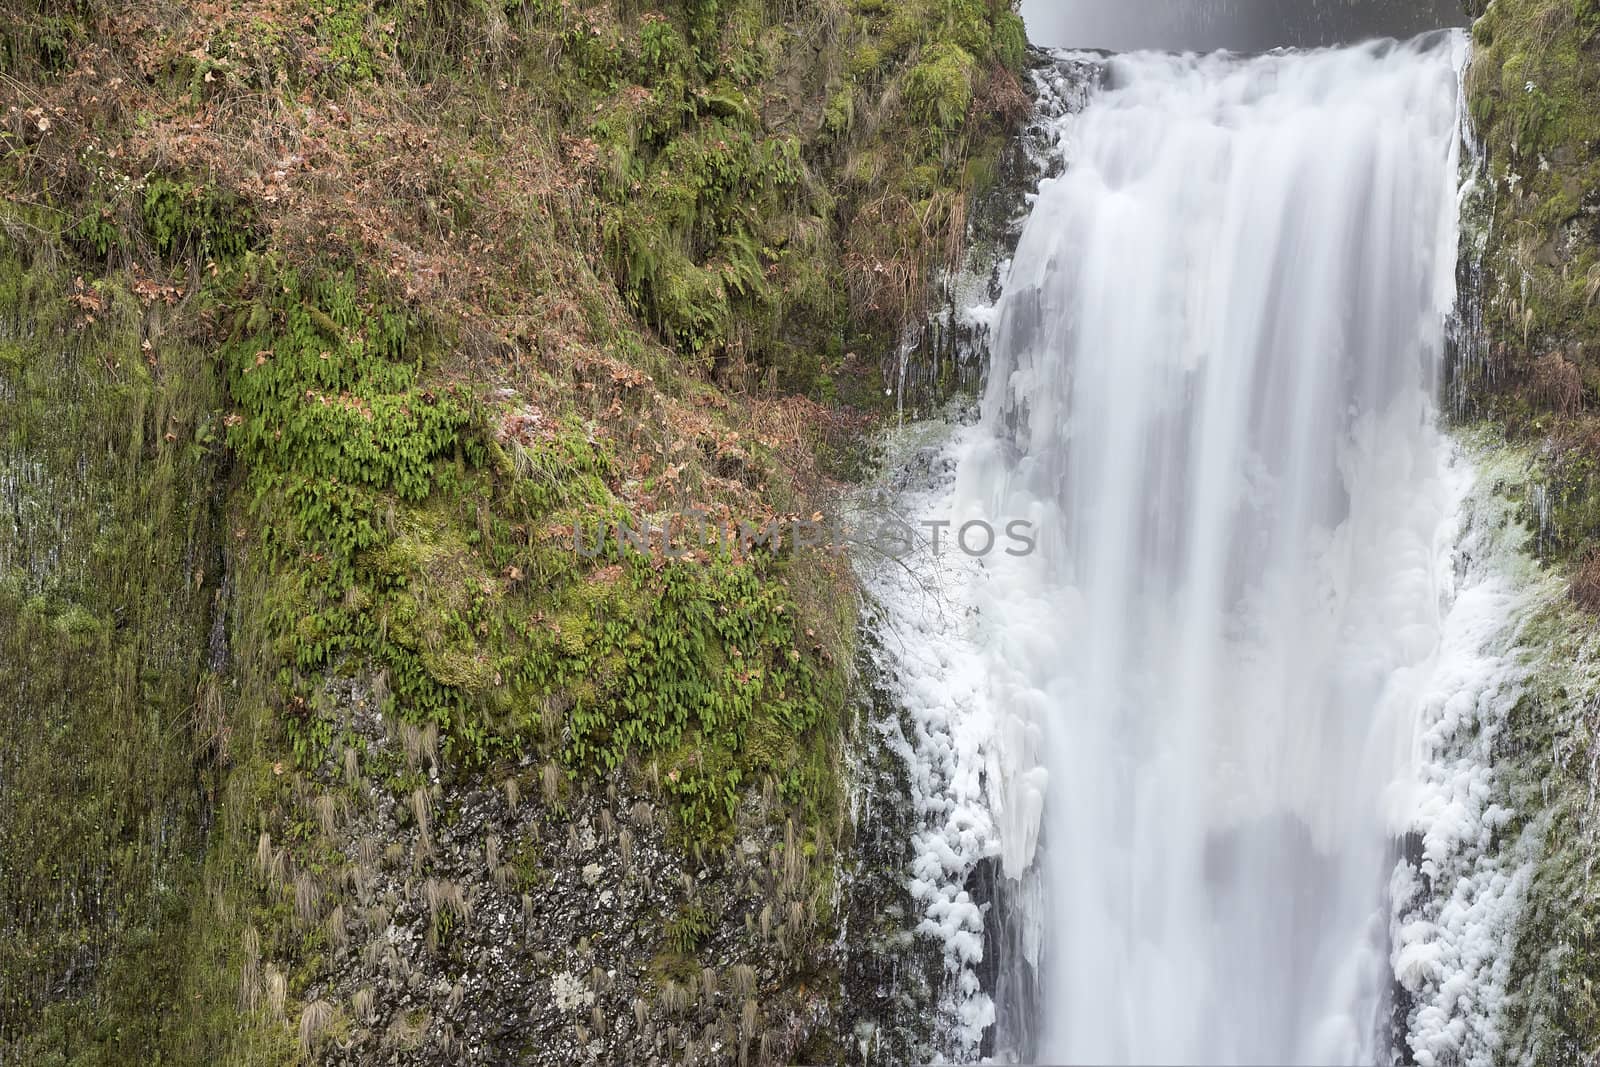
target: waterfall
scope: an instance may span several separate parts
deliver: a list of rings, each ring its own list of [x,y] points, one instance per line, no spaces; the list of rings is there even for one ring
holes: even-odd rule
[[[1443,949],[1398,946],[1400,839],[1429,829],[1421,810],[1431,751],[1420,737],[1458,690],[1510,685],[1503,660],[1479,657],[1487,631],[1451,616],[1463,584],[1456,552],[1471,471],[1437,421],[1447,322],[1455,301],[1459,87],[1465,37],[1443,32],[1416,41],[1254,57],[1135,54],[1108,59],[1088,106],[1057,121],[1059,173],[1041,183],[996,305],[974,313],[989,327],[990,359],[978,419],[946,441],[912,442],[923,478],[898,498],[902,508],[949,523],[945,551],[912,567],[882,568],[873,589],[895,609],[893,670],[918,723],[915,790],[929,816],[911,886],[927,910],[922,931],[946,938],[955,1047],[1069,1063],[1389,1063],[1401,963],[1426,958],[1425,975],[1406,971],[1404,998],[1438,978]],[[968,521],[1029,523],[1031,554],[954,552],[948,538]],[[979,900],[972,871],[983,861],[999,868],[1005,901]]]

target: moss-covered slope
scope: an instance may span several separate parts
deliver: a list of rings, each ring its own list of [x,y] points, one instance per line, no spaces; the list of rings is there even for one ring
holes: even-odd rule
[[[835,556],[729,545],[728,527],[825,511],[834,473],[882,388],[876,357],[922,305],[931,272],[960,256],[966,204],[1023,98],[1021,20],[986,0],[845,3],[292,0],[23,0],[0,13],[0,792],[0,1060],[34,1063],[527,1062],[776,1062],[849,1053],[838,1005],[837,866],[850,845],[843,765],[855,617],[847,568]],[[672,518],[692,507],[724,527],[716,541],[680,529],[676,549],[574,551],[574,528]]]

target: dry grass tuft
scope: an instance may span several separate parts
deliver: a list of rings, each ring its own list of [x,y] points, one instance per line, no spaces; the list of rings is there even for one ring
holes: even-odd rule
[[[322,892],[317,879],[308,871],[302,870],[296,874],[294,881],[295,915],[297,924],[304,928],[315,923],[320,912]]]
[[[343,956],[345,950],[348,946],[349,939],[346,927],[344,910],[342,904],[334,906],[324,921],[324,929],[330,950],[336,959]]]
[[[500,836],[492,833],[485,836],[484,861],[486,867],[492,870],[500,865],[502,842]]]
[[[417,827],[423,852],[431,851],[432,844],[431,833],[431,799],[428,791],[420,787],[410,794],[408,800],[409,809]]]
[[[261,949],[259,933],[252,924],[246,927],[241,938],[241,957],[239,1003],[240,1010],[247,1013],[255,1011],[260,1004],[263,988],[263,980],[261,970]]]
[[[730,989],[734,996],[742,1000],[747,1000],[754,996],[756,985],[756,973],[754,968],[746,964],[737,964],[732,968]]]
[[[453,881],[429,878],[424,885],[424,898],[431,920],[436,920],[441,913],[449,915],[459,922],[465,923],[470,920],[470,905],[461,886]]]
[[[303,1010],[300,1019],[298,1033],[299,1043],[302,1055],[309,1057],[318,1044],[321,1035],[333,1018],[334,1012],[333,1004],[321,999],[309,1003]]]
[[[621,867],[625,874],[630,872],[632,868],[635,838],[631,830],[624,828],[617,835],[617,844]]]
[[[376,995],[372,986],[364,986],[352,993],[351,1002],[351,1010],[354,1017],[363,1023],[370,1025],[374,1018]]]
[[[1560,415],[1569,417],[1580,413],[1583,405],[1583,391],[1582,376],[1579,368],[1558,352],[1551,352],[1535,361],[1533,365],[1533,390],[1539,400]]]
[[[313,808],[320,830],[325,837],[333,839],[337,830],[338,817],[340,804],[339,799],[332,794],[324,793],[316,797],[313,803]]]
[[[1569,596],[1583,611],[1600,616],[1600,549],[1591,549],[1576,566],[1569,587]]]
[[[659,991],[659,999],[663,1012],[669,1016],[684,1015],[694,1006],[694,995],[689,987],[668,979],[662,982]]]
[[[285,859],[281,850],[274,850],[270,834],[264,831],[259,835],[255,858],[256,869],[264,884],[270,891],[279,888],[285,883]]]
[[[282,1020],[285,1016],[287,1000],[288,983],[285,975],[274,966],[268,965],[265,970],[264,981],[264,1006],[268,1015],[272,1018]]]

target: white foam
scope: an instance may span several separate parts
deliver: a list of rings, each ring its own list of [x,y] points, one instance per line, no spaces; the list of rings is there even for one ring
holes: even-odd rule
[[[1530,840],[1495,841],[1512,818],[1492,755],[1508,715],[1524,692],[1529,660],[1518,644],[1518,626],[1550,592],[1547,581],[1537,580],[1520,551],[1523,535],[1494,495],[1493,478],[1478,478],[1469,463],[1457,461],[1455,521],[1443,531],[1450,539],[1449,569],[1440,579],[1446,601],[1437,653],[1431,658],[1420,696],[1412,770],[1392,796],[1397,831],[1420,837],[1420,854],[1415,865],[1402,861],[1391,876],[1391,962],[1395,978],[1411,998],[1404,1037],[1417,1063],[1489,1067],[1499,1061],[1500,1030],[1516,923],[1533,871]]]

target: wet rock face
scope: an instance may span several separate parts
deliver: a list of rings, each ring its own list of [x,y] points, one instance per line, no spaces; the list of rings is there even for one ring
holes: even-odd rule
[[[769,823],[760,795],[746,803],[732,844],[714,852],[683,847],[647,771],[582,790],[530,758],[465,781],[452,780],[433,733],[385,719],[370,685],[346,682],[328,695],[348,710],[354,734],[343,750],[294,787],[312,845],[281,845],[266,837],[258,849],[256,875],[266,895],[293,902],[300,957],[316,969],[296,1025],[313,1062],[341,1065],[645,1063],[778,1064],[795,1062],[908,1063],[937,1057],[937,1006],[948,978],[938,942],[915,934],[917,911],[905,881],[917,817],[910,804],[899,709],[870,679],[863,681],[847,775],[853,784],[852,837],[830,869],[827,850]],[[273,1013],[273,980],[292,965],[269,950],[247,960],[240,993],[249,1005]]]
[[[205,370],[211,355],[151,329],[155,314],[135,302],[85,288],[26,227],[0,233],[0,1062],[35,1062],[111,1029],[100,1022],[111,1004],[130,1020],[119,1036],[131,1043],[146,1037],[178,955],[171,951],[207,829],[205,800],[221,729],[214,664],[204,653],[221,571],[209,494],[217,456],[191,439],[214,395]]]
[[[940,943],[916,932],[920,911],[906,884],[919,820],[911,802],[904,709],[899,708],[867,661],[852,770],[855,836],[849,867],[842,880],[841,932],[842,976],[839,1030],[849,1062],[890,1065],[934,1061],[939,1053],[937,1014],[940,995],[947,980]]]
[[[766,825],[761,797],[748,801],[732,846],[715,854],[681,847],[657,794],[627,788],[620,773],[598,788],[573,791],[565,774],[524,762],[465,784],[442,777],[433,736],[379,717],[369,694],[344,692],[358,737],[345,755],[319,769],[310,806],[320,817],[323,863],[285,870],[311,959],[320,951],[320,976],[308,986],[301,1030],[317,1061],[331,1064],[582,1063],[787,1063],[809,1044],[834,1045],[836,979],[829,976],[840,948],[831,933],[832,886],[812,867],[816,845]],[[407,793],[362,777],[364,767],[390,765],[414,788]]]
[[[1104,66],[1090,55],[1059,55],[1036,50],[1029,54],[1028,87],[1034,109],[1014,127],[994,162],[992,180],[974,196],[969,208],[964,255],[954,269],[945,271],[936,282],[936,298],[925,321],[908,327],[884,374],[901,413],[914,418],[930,416],[953,399],[979,390],[987,359],[988,326],[974,311],[992,304],[1000,296],[1003,280],[1041,180],[1059,174],[1062,166],[1054,141],[1060,116],[1080,111],[1103,80]],[[975,408],[966,417],[976,418]]]

